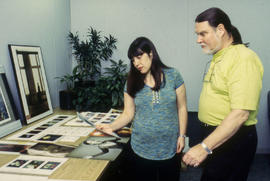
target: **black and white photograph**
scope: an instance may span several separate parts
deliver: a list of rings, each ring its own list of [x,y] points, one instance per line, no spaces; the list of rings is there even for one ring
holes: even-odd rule
[[[16,75],[17,84],[18,90],[20,94],[21,102],[24,113],[25,121],[28,124],[44,117],[52,113],[53,112],[52,107],[50,95],[49,91],[42,57],[41,48],[37,46],[9,45],[10,56],[12,61],[13,68]]]
[[[27,149],[27,153],[31,155],[51,156],[54,157],[64,157],[69,153],[74,150],[75,147],[62,145],[50,143],[38,143],[34,145]]]
[[[66,156],[71,157],[87,159],[109,160],[113,161],[114,160],[115,160],[122,150],[122,144],[121,139],[120,139],[113,137],[105,137],[107,136],[99,137],[95,137],[91,136],[86,140],[79,146]]]

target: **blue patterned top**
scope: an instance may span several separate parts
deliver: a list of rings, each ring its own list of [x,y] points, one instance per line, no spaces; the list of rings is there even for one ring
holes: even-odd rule
[[[182,76],[177,70],[173,68],[163,69],[165,76],[165,85],[157,92],[153,91],[149,86],[145,85],[144,88],[137,92],[134,99],[135,103],[135,116],[133,122],[133,126],[131,138],[131,146],[135,153],[144,158],[154,160],[161,160],[168,159],[174,156],[176,152],[177,146],[177,141],[179,133],[179,125],[177,109],[176,98],[176,89],[181,86],[184,82]],[[126,92],[126,86],[125,89]]]

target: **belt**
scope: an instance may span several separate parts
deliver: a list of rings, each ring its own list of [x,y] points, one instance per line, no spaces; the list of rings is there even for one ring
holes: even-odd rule
[[[217,126],[210,125],[206,123],[202,122],[200,122],[200,123],[202,127],[211,128],[216,128]],[[245,125],[243,125],[239,128],[244,129],[250,129],[255,128],[255,125],[251,125],[247,126]]]
[[[200,122],[201,124],[201,126],[206,127],[218,127],[216,126],[210,125],[206,123],[202,122]]]

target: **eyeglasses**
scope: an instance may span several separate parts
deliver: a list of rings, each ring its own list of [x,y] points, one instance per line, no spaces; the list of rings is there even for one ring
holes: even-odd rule
[[[203,82],[211,82],[212,77],[214,74],[215,65],[223,60],[221,60],[221,59],[215,62],[216,63],[211,64],[211,60],[206,63],[203,76]]]

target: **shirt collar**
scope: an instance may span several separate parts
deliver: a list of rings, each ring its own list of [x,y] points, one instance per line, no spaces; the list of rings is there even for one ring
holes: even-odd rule
[[[220,57],[222,57],[227,51],[228,50],[235,45],[229,45],[229,46],[220,50],[216,53],[213,55],[212,61],[216,61],[220,59]]]

